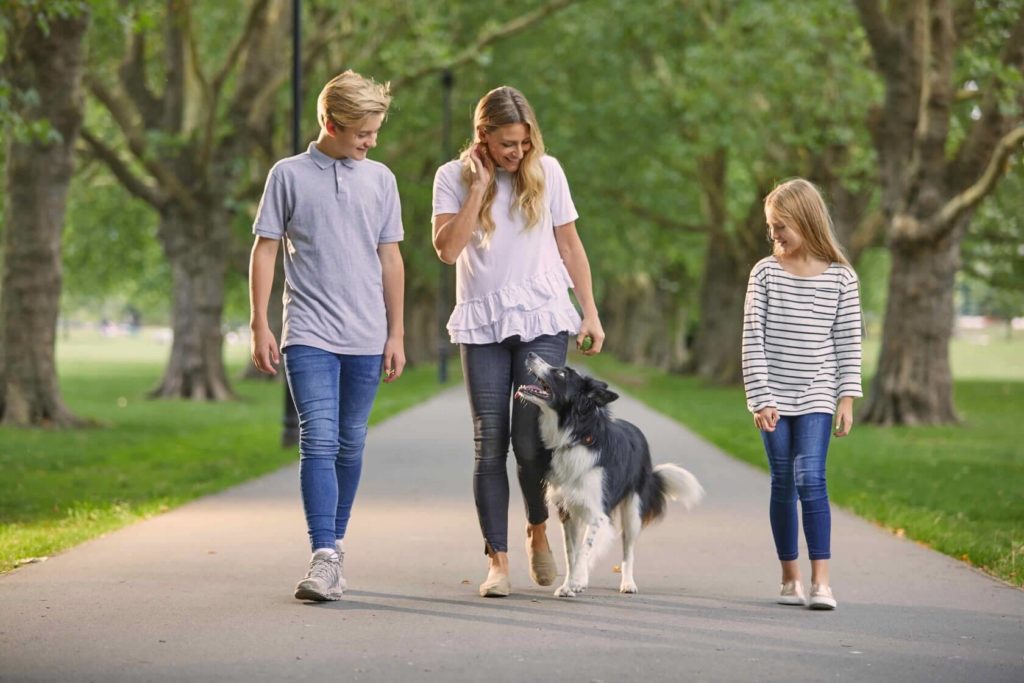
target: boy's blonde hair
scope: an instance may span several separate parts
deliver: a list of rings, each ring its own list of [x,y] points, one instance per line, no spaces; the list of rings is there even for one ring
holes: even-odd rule
[[[471,183],[471,174],[467,159],[472,152],[475,144],[480,143],[480,130],[489,133],[503,126],[513,124],[524,124],[528,131],[531,147],[525,154],[511,181],[515,206],[523,214],[527,228],[531,228],[540,222],[544,211],[543,203],[545,184],[545,176],[540,161],[545,152],[542,134],[533,109],[522,93],[513,87],[501,86],[490,91],[478,102],[474,115],[474,140],[459,156],[463,163],[462,176],[467,186]],[[490,212],[496,193],[496,179],[493,174],[485,192],[480,211],[480,221],[486,243],[496,227]]]
[[[776,217],[800,234],[809,253],[829,263],[837,262],[849,267],[850,265],[835,235],[833,224],[821,194],[816,186],[802,178],[795,178],[783,182],[777,186],[766,196],[764,201],[765,209],[771,208]],[[772,233],[770,225],[767,231],[769,241],[772,241]]]
[[[320,93],[317,102],[317,114],[319,123],[323,128],[329,118],[338,126],[345,127],[357,125],[369,115],[378,114],[386,115],[391,102],[390,83],[378,84],[374,80],[362,76],[352,70],[347,70],[328,81]]]

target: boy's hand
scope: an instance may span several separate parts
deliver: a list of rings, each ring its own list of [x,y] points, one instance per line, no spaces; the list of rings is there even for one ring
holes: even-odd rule
[[[761,431],[770,432],[774,432],[776,426],[779,420],[779,415],[778,410],[774,407],[766,407],[755,413],[753,417],[755,426]]]
[[[280,356],[278,346],[275,338],[269,327],[264,326],[253,330],[251,338],[251,358],[254,365],[260,372],[276,376],[277,372],[276,366],[280,365]]]
[[[382,363],[385,383],[390,383],[396,380],[402,375],[406,362],[404,350],[404,342],[402,338],[393,339],[389,338],[386,343],[384,350]]]

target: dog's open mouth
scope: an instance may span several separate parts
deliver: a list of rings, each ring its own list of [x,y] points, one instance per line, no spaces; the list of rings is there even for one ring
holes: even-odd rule
[[[542,380],[538,380],[540,385],[521,385],[515,393],[515,397],[519,399],[524,399],[526,395],[532,395],[546,401],[551,398],[550,387]]]

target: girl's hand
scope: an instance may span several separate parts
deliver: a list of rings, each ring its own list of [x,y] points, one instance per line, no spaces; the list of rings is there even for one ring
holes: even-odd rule
[[[581,351],[584,355],[591,356],[599,354],[601,352],[605,338],[605,334],[599,318],[596,315],[592,317],[584,317],[580,330],[576,338],[577,349]],[[588,348],[584,349],[584,339],[589,336],[591,339],[591,344]]]
[[[848,435],[853,425],[853,397],[844,397],[839,399],[835,417],[836,421],[835,426],[834,436],[841,437]]]
[[[762,431],[769,432],[773,432],[779,420],[779,415],[778,410],[774,407],[766,407],[754,413],[753,417],[755,426]]]
[[[484,145],[480,143],[476,143],[467,158],[471,172],[471,185],[482,189],[486,188],[489,184],[494,173],[494,165]]]

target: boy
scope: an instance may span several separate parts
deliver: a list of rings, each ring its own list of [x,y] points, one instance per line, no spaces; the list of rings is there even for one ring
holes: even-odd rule
[[[252,359],[258,370],[274,375],[281,356],[266,315],[279,243],[284,239],[284,320],[280,348],[285,357],[286,376],[297,409],[300,426],[300,486],[312,552],[309,569],[294,591],[296,599],[321,601],[339,599],[345,587],[342,544],[359,480],[368,419],[383,369],[385,383],[401,376],[405,364],[403,313],[404,267],[398,244],[404,238],[396,179],[387,166],[367,159],[392,100],[388,88],[349,70],[329,81],[318,97],[319,138],[304,153],[279,161],[270,171],[253,227],[256,236],[250,263]]]

